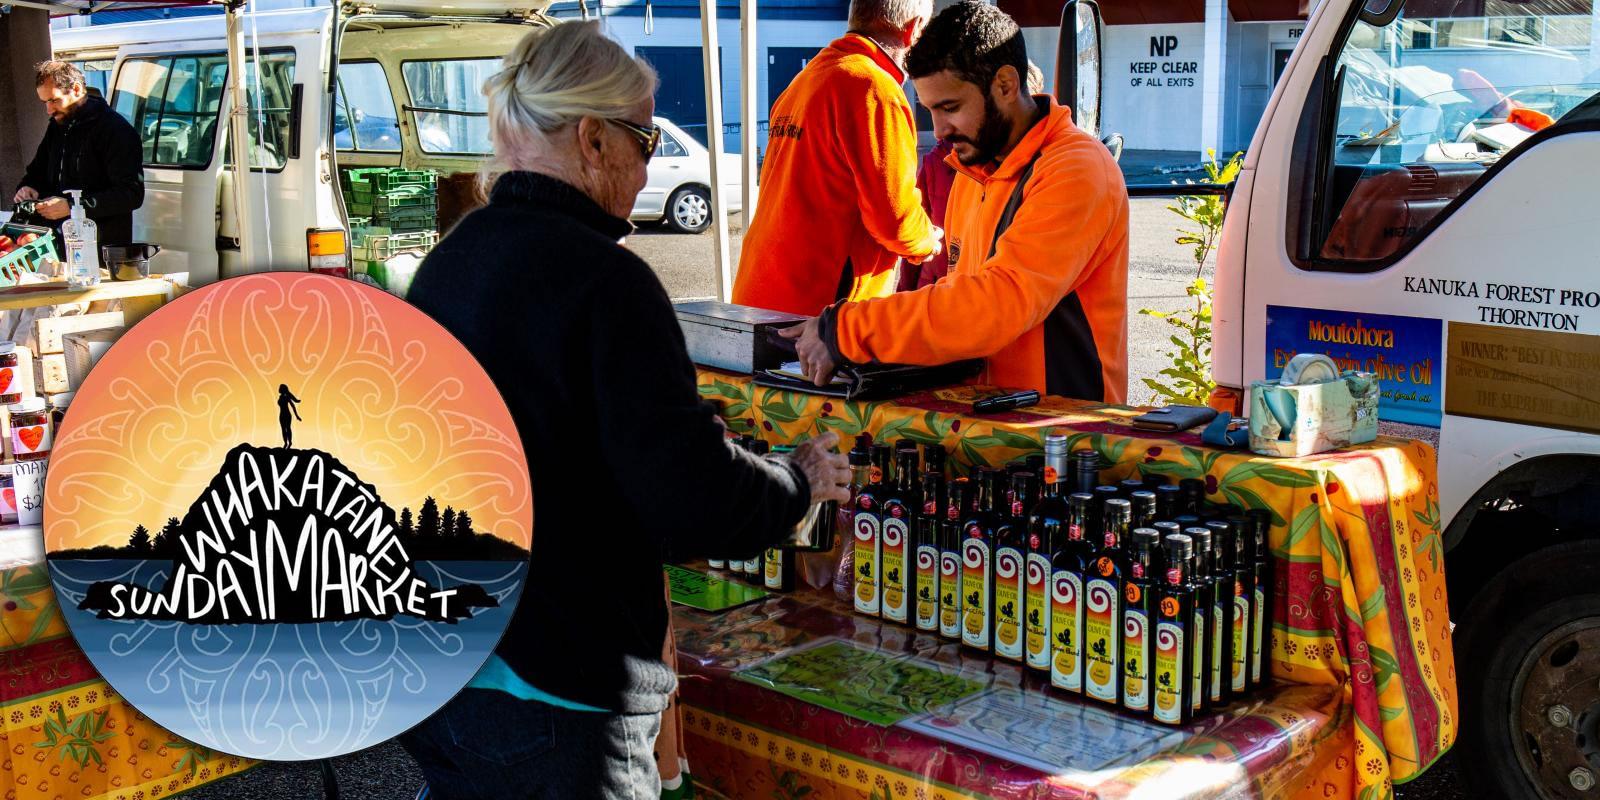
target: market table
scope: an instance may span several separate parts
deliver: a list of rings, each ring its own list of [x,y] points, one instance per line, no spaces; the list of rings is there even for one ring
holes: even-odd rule
[[[177,738],[133,708],[101,678],[68,634],[44,565],[39,528],[10,526],[0,536],[0,692],[0,796],[10,800],[144,800],[165,797],[245,770],[254,762],[215,752]]]
[[[883,649],[923,662],[944,663],[958,674],[988,674],[984,694],[1029,684],[1009,666],[992,664],[904,628],[853,617],[808,594],[768,601],[714,617],[675,608],[690,763],[700,782],[737,781],[741,787],[730,796],[752,796],[749,782],[771,781],[784,797],[797,796],[784,785],[809,785],[826,797],[910,796],[1109,797],[1138,794],[1164,774],[1190,780],[1232,772],[1232,784],[1263,796],[1382,798],[1435,762],[1455,741],[1457,714],[1433,449],[1424,443],[1390,438],[1313,457],[1279,460],[1206,448],[1196,435],[1141,432],[1128,423],[1138,410],[1051,397],[1035,407],[1002,414],[971,416],[970,401],[993,390],[966,386],[918,394],[887,402],[858,402],[756,386],[749,377],[701,369],[701,396],[719,401],[730,427],[781,445],[829,431],[944,444],[957,474],[1040,452],[1047,431],[1067,432],[1071,447],[1097,450],[1112,481],[1148,473],[1205,480],[1209,500],[1272,511],[1271,545],[1276,562],[1270,664],[1277,687],[1223,721],[1205,719],[1157,754],[1138,754],[1136,762],[1056,774],[1047,761],[1031,764],[950,744],[927,733],[937,727],[931,718],[894,725],[875,724],[750,682],[751,658],[770,657],[801,645],[832,646],[836,657],[867,660]],[[858,763],[860,772],[822,778],[819,762],[789,771],[788,748]],[[771,728],[767,757],[751,769],[751,734]],[[1064,708],[1085,709],[1077,700],[1050,696]],[[865,654],[836,649],[865,640]],[[746,735],[742,750],[732,739],[735,725]]]

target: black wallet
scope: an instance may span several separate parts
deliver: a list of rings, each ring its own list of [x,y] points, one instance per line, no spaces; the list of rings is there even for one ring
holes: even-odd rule
[[[885,399],[924,390],[964,383],[981,372],[985,361],[977,359],[930,367],[886,364],[845,365],[837,370],[836,382],[821,388],[808,381],[770,370],[757,372],[752,380],[756,385],[855,400]]]
[[[1214,409],[1202,406],[1173,405],[1155,409],[1131,420],[1133,426],[1140,429],[1172,432],[1188,430],[1208,423],[1218,415]]]

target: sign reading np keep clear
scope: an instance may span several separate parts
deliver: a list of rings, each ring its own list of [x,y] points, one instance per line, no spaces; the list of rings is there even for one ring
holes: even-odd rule
[[[1301,352],[1321,353],[1333,359],[1342,369],[1376,374],[1380,388],[1379,416],[1381,420],[1439,428],[1442,412],[1442,322],[1437,319],[1268,305],[1265,347],[1265,375],[1269,380],[1278,377],[1289,360]]]

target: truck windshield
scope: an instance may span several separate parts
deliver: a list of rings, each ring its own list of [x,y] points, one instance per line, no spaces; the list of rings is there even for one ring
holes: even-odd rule
[[[1582,119],[1600,119],[1600,15],[1594,0],[1529,0],[1517,3],[1476,0],[1411,0],[1393,22],[1380,28],[1358,21],[1338,55],[1342,76],[1328,191],[1334,202],[1320,253],[1323,260],[1381,262],[1398,252],[1461,193],[1485,176],[1488,168],[1541,130]]]

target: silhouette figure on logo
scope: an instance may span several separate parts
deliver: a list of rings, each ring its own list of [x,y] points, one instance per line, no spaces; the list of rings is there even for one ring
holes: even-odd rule
[[[285,384],[280,384],[278,402],[280,413],[279,418],[285,449],[292,448],[291,411],[295,421],[304,421],[300,418],[296,404],[301,401],[291,393]]]

